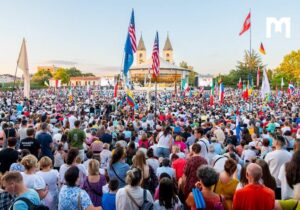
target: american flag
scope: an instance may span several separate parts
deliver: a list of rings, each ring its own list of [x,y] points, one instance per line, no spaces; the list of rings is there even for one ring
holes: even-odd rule
[[[135,53],[137,49],[136,43],[135,28],[134,14],[134,10],[132,10],[131,18],[128,31],[129,31],[129,33],[132,49],[134,53]]]
[[[159,75],[160,60],[159,59],[159,43],[158,32],[156,32],[156,35],[153,47],[152,58],[152,62],[153,76],[156,77]]]

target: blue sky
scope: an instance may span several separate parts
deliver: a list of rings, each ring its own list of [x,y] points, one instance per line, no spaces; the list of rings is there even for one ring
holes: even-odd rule
[[[123,51],[131,9],[135,8],[136,30],[138,40],[142,32],[147,50],[147,57],[150,57],[155,33],[157,29],[160,37],[160,48],[162,49],[168,31],[174,50],[174,59],[177,64],[184,59],[199,72],[204,73],[225,73],[235,67],[237,61],[242,59],[244,50],[249,48],[249,32],[240,37],[238,35],[250,7],[252,12],[252,45],[254,49],[258,49],[260,42],[264,43],[267,55],[263,57],[263,61],[270,68],[276,67],[282,60],[283,56],[293,50],[298,50],[300,46],[300,0],[291,0],[287,1],[279,0],[194,0],[153,0],[149,1],[127,0],[91,0],[87,1],[81,0],[0,0],[0,73],[14,73],[16,62],[23,37],[26,37],[30,68],[30,72],[35,72],[38,65],[47,65],[52,64],[66,66],[75,66],[85,71],[89,71],[100,75],[107,72],[121,68]],[[272,39],[266,39],[266,18],[272,16],[277,18],[284,17],[291,17],[291,39],[286,39],[281,33],[273,34]]]

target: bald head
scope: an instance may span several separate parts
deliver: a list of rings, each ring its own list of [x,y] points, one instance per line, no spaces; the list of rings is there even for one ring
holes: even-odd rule
[[[247,167],[247,171],[246,169],[247,174],[247,178],[250,184],[250,182],[255,182],[255,183],[259,182],[259,181],[261,178],[263,174],[262,173],[262,169],[258,164],[254,163],[250,163]]]

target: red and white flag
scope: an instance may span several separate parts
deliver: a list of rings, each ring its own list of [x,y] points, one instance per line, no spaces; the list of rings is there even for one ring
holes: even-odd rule
[[[155,40],[154,42],[152,56],[152,65],[153,75],[156,79],[157,76],[158,78],[160,65],[159,52],[159,41],[158,32],[156,32]]]
[[[250,29],[251,25],[251,13],[250,11],[246,18],[244,22],[243,27],[240,33],[239,34],[240,36],[245,32]]]

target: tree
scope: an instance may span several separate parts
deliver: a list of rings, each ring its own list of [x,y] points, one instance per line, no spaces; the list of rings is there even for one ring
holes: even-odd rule
[[[262,64],[261,58],[258,53],[256,53],[253,49],[250,56],[249,51],[245,51],[245,53],[244,57],[242,61],[238,61],[236,68],[231,70],[228,75],[221,75],[222,79],[222,80],[226,86],[229,86],[236,87],[237,83],[238,83],[240,78],[243,82],[247,82],[248,78],[252,76],[253,84],[256,84],[256,78],[258,66],[260,69],[260,75],[262,75],[262,69],[266,67]],[[260,81],[262,80],[262,76],[260,76]]]
[[[50,78],[52,78],[52,74],[49,70],[43,69],[39,69],[32,77],[32,81],[37,83],[41,85],[44,85],[44,83],[49,81]]]
[[[57,80],[61,80],[61,83],[64,84],[68,84],[70,80],[70,77],[66,69],[60,68],[56,70],[53,76],[54,79]]]
[[[96,76],[92,73],[83,73],[82,76]]]
[[[300,73],[300,50],[296,51],[293,51],[289,54],[285,56],[284,56],[283,60],[279,66],[277,67],[275,71],[276,75],[279,74],[287,81],[298,82],[300,82],[300,77],[299,79]]]
[[[78,69],[76,67],[72,67],[68,69],[66,69],[66,71],[70,78],[71,77],[75,77],[82,76],[82,72]]]
[[[188,65],[186,61],[181,61],[179,65],[179,66],[183,68],[188,69]]]

